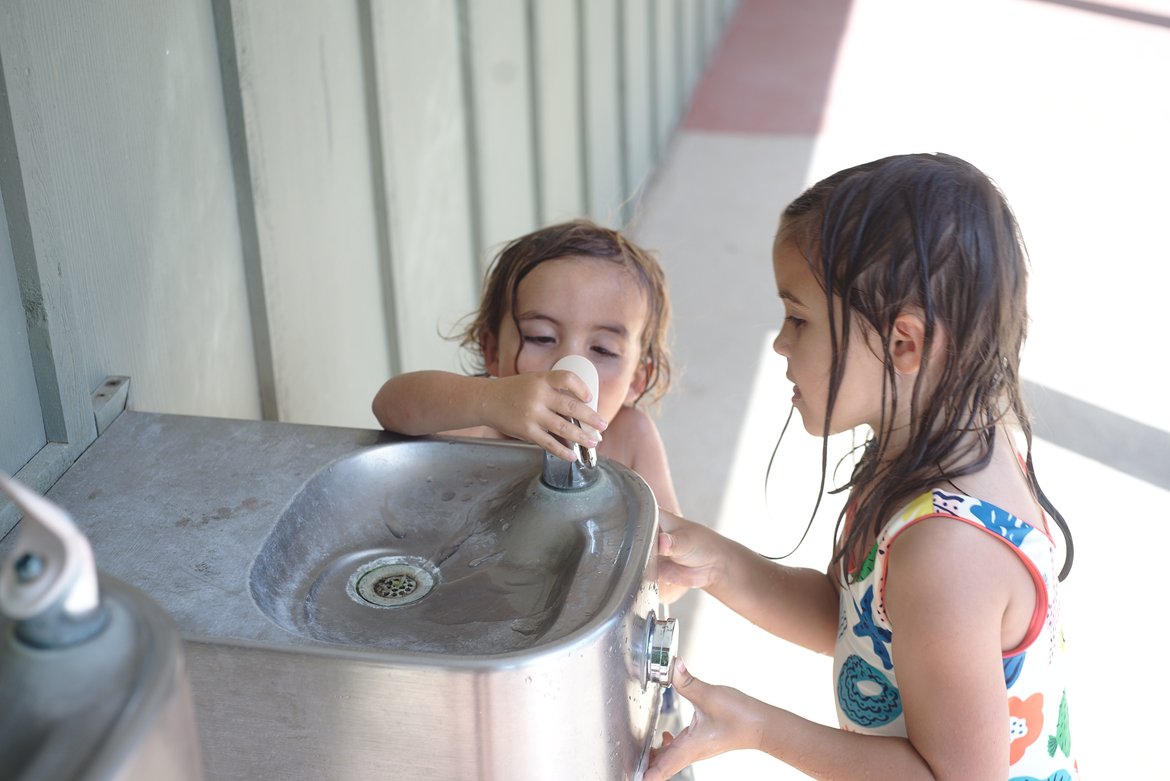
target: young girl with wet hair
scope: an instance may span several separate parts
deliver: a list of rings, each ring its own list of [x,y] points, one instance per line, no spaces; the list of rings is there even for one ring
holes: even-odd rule
[[[664,273],[656,258],[620,232],[580,219],[544,227],[511,241],[497,255],[487,273],[479,307],[470,317],[460,343],[473,356],[473,377],[440,371],[409,372],[390,378],[375,395],[372,411],[385,429],[409,435],[439,434],[515,438],[533,443],[555,455],[572,461],[571,443],[597,448],[598,453],[636,471],[651,487],[660,506],[678,512],[678,504],[661,438],[652,417],[638,405],[642,400],[657,401],[669,388],[671,373],[669,344],[670,307]],[[586,356],[598,370],[599,386],[596,412],[589,407],[590,391],[579,377],[569,371],[550,371],[559,359],[572,353]],[[570,417],[604,434],[599,437],[569,422]]]
[[[809,649],[834,656],[834,688],[840,728],[820,725],[726,687],[707,685],[676,663],[673,685],[696,709],[692,724],[655,752],[645,781],[659,781],[695,761],[734,749],[760,749],[817,779],[1069,780],[1078,777],[1071,741],[1058,587],[1072,560],[1067,527],[1041,491],[1032,465],[1030,424],[1020,393],[1019,362],[1026,331],[1026,255],[1016,220],[998,188],[981,171],[954,156],[925,154],[890,157],[838,172],[810,188],[784,211],[773,247],[773,270],[785,317],[773,349],[787,360],[795,407],[808,433],[821,437],[861,427],[869,437],[853,471],[826,572],[784,566],[691,521],[664,513],[659,543],[661,582],[701,588],[761,627]],[[1058,525],[1065,538],[1064,570],[1049,523]]]
[[[598,454],[633,469],[646,481],[661,508],[678,513],[679,507],[665,451],[655,422],[638,403],[658,401],[668,390],[671,381],[670,306],[664,272],[654,256],[621,233],[582,218],[542,228],[513,240],[502,249],[488,269],[478,310],[470,316],[459,341],[473,359],[473,377],[435,370],[404,373],[387,380],[373,399],[373,412],[385,429],[409,435],[437,434],[522,439],[570,461],[576,457],[566,442],[597,448]],[[563,357],[573,354],[586,356],[597,369],[599,383],[596,413],[590,406],[590,390],[576,374],[551,368]],[[664,693],[658,728],[676,730],[680,715],[672,692]],[[665,605],[675,600],[687,588],[664,586],[658,595]],[[571,417],[605,434],[598,437],[567,420]],[[676,776],[677,781],[691,777],[686,771]]]

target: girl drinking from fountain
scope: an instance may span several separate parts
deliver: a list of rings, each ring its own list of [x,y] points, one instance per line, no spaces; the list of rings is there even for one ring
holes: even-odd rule
[[[583,219],[545,227],[509,242],[495,258],[486,277],[480,305],[461,335],[461,345],[473,356],[475,375],[467,376],[441,371],[408,372],[389,379],[374,396],[373,412],[385,429],[408,435],[437,434],[516,438],[536,444],[554,455],[571,460],[575,456],[565,442],[597,448],[598,453],[633,469],[647,482],[660,506],[677,513],[678,505],[664,448],[654,421],[638,403],[658,401],[668,389],[671,373],[668,338],[670,310],[664,274],[656,259],[621,233]],[[596,367],[600,378],[596,412],[589,407],[590,393],[584,382],[570,371],[550,371],[559,358],[574,354],[586,356]],[[570,423],[569,417],[604,434],[599,435]]]
[[[680,512],[663,444],[654,421],[638,404],[659,401],[669,387],[671,372],[669,344],[670,306],[664,272],[655,257],[621,233],[580,218],[540,229],[509,242],[496,257],[487,273],[479,308],[461,334],[461,345],[472,355],[476,372],[472,377],[436,370],[405,373],[387,380],[373,399],[373,412],[385,429],[408,435],[442,434],[522,439],[568,461],[577,457],[565,442],[597,448],[597,453],[633,469],[646,481],[662,509]],[[551,371],[554,364],[567,355],[585,355],[597,369],[599,384],[596,412],[590,408],[591,395],[583,380],[570,371]],[[679,715],[674,695],[668,691],[664,696],[659,728],[677,730]],[[660,601],[670,605],[687,587],[664,587],[660,583]],[[687,770],[676,779],[690,778]]]

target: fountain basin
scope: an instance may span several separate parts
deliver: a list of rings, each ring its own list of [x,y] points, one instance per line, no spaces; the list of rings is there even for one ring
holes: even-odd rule
[[[635,547],[640,515],[656,516],[653,501],[637,476],[606,463],[596,485],[572,493],[546,487],[539,478],[541,460],[532,448],[500,442],[462,442],[416,439],[366,449],[333,463],[309,480],[281,515],[255,561],[250,574],[252,597],[269,617],[287,630],[328,642],[443,655],[492,655],[534,648],[566,636],[607,611],[607,603],[616,596]]]
[[[653,546],[657,515],[652,493],[632,471],[603,460],[599,484],[574,495],[553,495],[538,481],[543,452],[528,445],[499,441],[403,438],[376,431],[124,412],[49,492],[49,498],[68,509],[90,541],[101,570],[140,588],[171,615],[183,638],[206,779],[323,779],[378,775],[422,779],[636,779],[644,767],[660,700],[659,684],[648,682],[655,606]],[[0,540],[0,556],[16,536]]]

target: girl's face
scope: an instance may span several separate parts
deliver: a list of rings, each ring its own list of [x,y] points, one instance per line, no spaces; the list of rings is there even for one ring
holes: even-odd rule
[[[824,435],[832,356],[832,344],[825,294],[803,255],[790,240],[775,243],[773,254],[774,273],[780,298],[785,308],[785,316],[782,328],[773,345],[775,352],[788,360],[787,378],[794,383],[792,403],[800,413],[806,430],[815,437]],[[838,433],[866,423],[877,430],[881,412],[881,391],[884,374],[880,342],[871,330],[851,324],[853,328],[843,376],[834,407],[829,433]],[[837,308],[837,328],[844,327]]]
[[[514,308],[520,329],[510,315],[505,316],[494,339],[490,334],[484,345],[485,369],[495,377],[535,371],[548,371],[562,357],[572,354],[584,355],[596,366],[599,376],[598,413],[610,423],[625,403],[633,403],[645,388],[647,374],[641,346],[642,333],[649,311],[645,294],[632,273],[617,264],[603,260],[573,256],[543,262],[530,271],[519,284]]]

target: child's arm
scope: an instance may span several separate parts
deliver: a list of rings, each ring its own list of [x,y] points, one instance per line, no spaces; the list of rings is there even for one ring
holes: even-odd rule
[[[1009,759],[1008,709],[1004,689],[1002,653],[1022,640],[1035,605],[1030,575],[1008,547],[982,531],[961,523],[924,522],[907,529],[890,548],[885,603],[894,631],[893,655],[897,661],[898,683],[908,738],[863,735],[810,722],[788,711],[759,702],[734,689],[703,683],[676,663],[674,686],[696,708],[692,724],[655,754],[645,781],[662,781],[695,761],[736,749],[761,749],[816,779],[869,779],[878,768],[882,777],[905,779],[950,779],[969,781],[1006,778]],[[776,633],[816,649],[807,639],[790,637],[802,600],[823,603],[813,578],[804,583],[799,571],[769,563],[772,569],[787,571],[783,579],[753,561],[751,552],[697,524],[666,516],[666,537],[660,541],[660,570],[712,593],[740,613]],[[816,624],[824,610],[823,604],[804,619]],[[769,610],[758,603],[775,602]]]
[[[832,654],[837,631],[839,599],[836,587],[826,573],[817,570],[780,565],[703,525],[665,512],[660,514],[659,563],[659,584],[702,588],[733,610],[767,631],[819,653]]]
[[[1006,778],[1010,747],[1008,699],[1005,695],[1004,652],[1018,647],[1028,633],[1037,605],[1037,588],[1022,560],[1007,542],[971,525],[944,520],[927,520],[906,528],[889,548],[885,594],[886,610],[894,633],[892,650],[897,666],[897,678],[909,739],[940,778]]]
[[[507,436],[531,442],[566,460],[573,460],[572,451],[552,435],[589,447],[597,446],[589,434],[565,419],[571,417],[604,431],[606,424],[585,402],[590,392],[584,382],[571,372],[564,371],[527,373],[503,378],[470,377],[442,371],[419,371],[400,374],[386,381],[373,399],[372,409],[380,424],[388,430],[409,435],[435,434],[485,426]]]
[[[672,680],[676,691],[696,708],[691,723],[678,736],[664,736],[662,747],[651,752],[651,760],[643,781],[665,781],[690,764],[731,750],[752,749],[768,753],[814,779],[841,781],[882,778],[910,781],[998,779],[1006,777],[1006,756],[1000,776],[956,774],[936,774],[906,738],[863,735],[813,722],[787,710],[759,701],[731,687],[712,685],[693,677],[680,659],[675,664]],[[773,674],[783,675],[783,670],[772,670]]]

